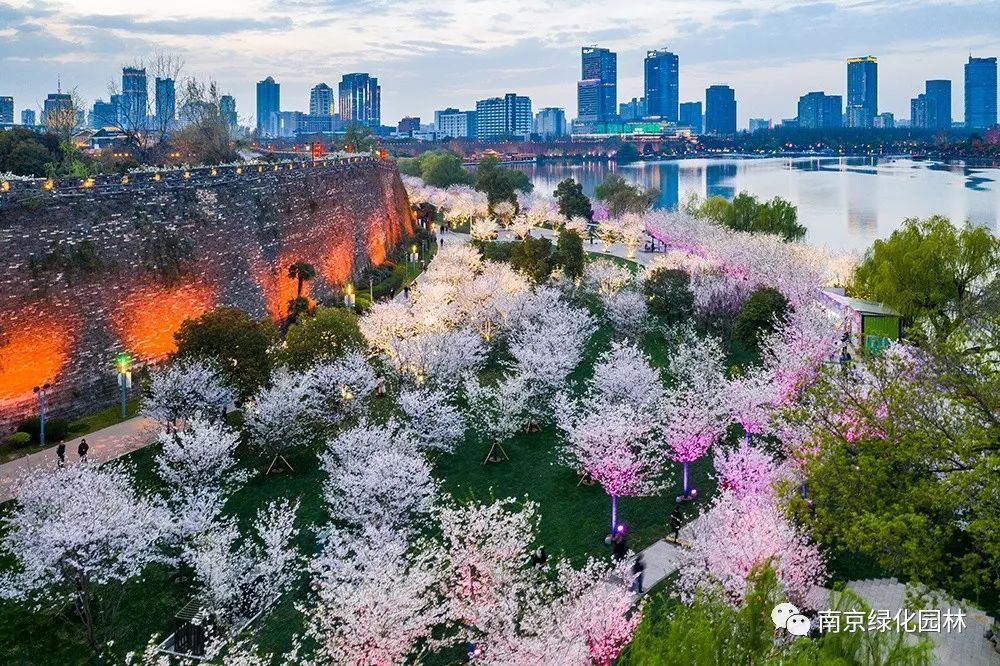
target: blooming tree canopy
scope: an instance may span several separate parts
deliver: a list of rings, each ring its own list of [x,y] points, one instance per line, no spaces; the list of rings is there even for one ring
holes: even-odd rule
[[[406,418],[404,435],[410,435],[414,437],[420,449],[430,451],[452,451],[457,443],[465,436],[465,420],[460,410],[453,404],[451,395],[441,390],[404,390],[399,397],[399,405]]]
[[[313,425],[307,402],[311,389],[306,372],[296,372],[286,368],[278,368],[273,372],[270,385],[261,388],[246,405],[244,423],[254,442],[279,457],[284,451],[303,446],[313,434]]]
[[[221,418],[236,396],[236,392],[228,386],[215,366],[210,363],[198,360],[172,363],[152,373],[148,394],[143,403],[143,413],[165,425],[175,426],[178,420],[188,418],[200,412],[203,418],[210,419]]]

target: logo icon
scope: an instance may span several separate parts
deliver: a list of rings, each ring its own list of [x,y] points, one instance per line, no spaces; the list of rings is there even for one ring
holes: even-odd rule
[[[795,605],[786,602],[777,605],[772,611],[771,618],[776,627],[785,629],[791,634],[797,636],[804,636],[808,634],[810,629],[810,622],[807,617],[799,613],[799,609]]]

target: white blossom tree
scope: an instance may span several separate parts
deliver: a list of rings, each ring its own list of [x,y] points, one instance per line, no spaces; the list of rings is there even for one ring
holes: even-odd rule
[[[499,461],[501,456],[506,459],[510,459],[502,445],[526,424],[527,403],[530,397],[527,387],[522,377],[515,375],[503,378],[494,384],[489,384],[470,376],[464,380],[463,385],[467,401],[468,411],[466,422],[473,430],[483,444],[490,443],[490,448],[485,461]]]
[[[634,289],[626,288],[605,296],[601,298],[604,309],[604,314],[611,323],[616,332],[630,339],[637,339],[644,333],[648,326],[648,303],[644,294]]]
[[[212,420],[223,418],[226,410],[236,397],[236,393],[223,379],[217,368],[210,363],[196,360],[174,362],[152,373],[148,394],[143,401],[143,413],[169,428],[177,427],[179,420],[186,419],[200,412],[203,418]]]
[[[414,437],[420,449],[427,451],[437,451],[450,452],[464,436],[466,425],[462,412],[453,404],[451,395],[442,390],[425,390],[405,390],[400,393],[399,406],[406,418],[405,425],[406,434]]]
[[[154,562],[169,562],[165,548],[172,534],[170,513],[159,499],[137,492],[130,473],[119,466],[80,465],[27,477],[16,494],[16,502],[3,519],[3,535],[0,550],[11,564],[0,577],[0,598],[32,602],[39,608],[60,609],[74,617],[83,631],[87,643],[98,657],[105,651],[126,584]]]
[[[305,372],[305,409],[313,421],[329,426],[340,422],[346,417],[361,411],[365,399],[375,391],[379,380],[373,367],[359,351],[352,351],[333,361],[314,365]]]
[[[359,538],[349,538],[334,532],[320,556],[312,563],[316,603],[304,608],[307,619],[307,635],[315,640],[322,663],[375,666],[386,664],[414,663],[433,637],[436,628],[444,625],[447,619],[447,608],[437,600],[438,577],[434,559],[425,552],[410,550],[398,535],[369,529]]]
[[[495,220],[486,218],[488,219],[478,219],[472,222],[470,229],[470,234],[473,240],[484,241],[490,241],[496,239],[497,235],[497,225]]]
[[[609,296],[633,284],[635,277],[630,270],[609,260],[601,259],[588,263],[585,268],[583,278],[584,285],[588,290],[597,294],[602,297]]]
[[[428,464],[413,442],[408,441],[395,420],[380,426],[362,420],[357,426],[341,432],[328,443],[328,451],[321,458],[322,465],[328,476],[324,489],[324,496],[333,516],[357,528],[372,526],[402,533],[409,529],[415,516],[429,511],[435,490],[435,484]]]
[[[443,383],[453,382],[455,378],[477,369],[485,359],[485,348],[482,340],[477,333],[466,327],[456,330],[423,333],[392,341],[390,359],[400,378],[420,386],[435,387]]]
[[[306,373],[292,371],[287,368],[279,368],[272,373],[270,385],[261,388],[245,407],[245,428],[250,432],[252,440],[259,446],[273,455],[268,473],[280,459],[289,470],[293,468],[283,454],[288,451],[305,445],[314,432],[308,401],[311,387]]]
[[[214,529],[197,536],[184,550],[183,556],[193,569],[199,584],[196,594],[205,612],[215,619],[215,628],[221,631],[220,637],[228,637],[244,623],[273,604],[294,580],[300,557],[293,542],[296,535],[295,518],[300,504],[279,500],[268,504],[257,513],[253,533],[241,539],[241,531],[234,520],[228,520],[216,525]]]
[[[616,342],[612,342],[611,347],[597,359],[592,376],[588,382],[584,402],[586,411],[596,411],[604,407],[612,407],[622,404],[632,407],[637,413],[655,417],[665,394],[662,378],[659,371],[651,365],[650,359],[635,344]]]

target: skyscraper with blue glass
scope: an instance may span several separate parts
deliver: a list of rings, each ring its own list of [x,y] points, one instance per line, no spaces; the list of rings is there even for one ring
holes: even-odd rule
[[[998,116],[997,111],[997,57],[975,58],[970,56],[965,68],[965,123],[967,128],[974,129],[986,129],[997,123]]]
[[[605,48],[593,47],[583,47],[581,51],[581,79],[578,83],[578,120],[585,123],[606,122],[613,119],[617,110],[617,54]]]
[[[706,90],[705,121],[705,132],[709,134],[726,135],[732,135],[736,133],[737,121],[737,106],[735,98],[735,92],[731,87],[724,85],[713,85]]]
[[[872,56],[848,58],[847,81],[847,96],[846,123],[847,127],[862,128],[870,128],[874,126],[874,119],[877,114],[878,102],[878,65],[877,58]]]
[[[677,55],[666,50],[654,50],[647,53],[644,63],[645,96],[648,116],[653,116],[667,121],[676,122],[679,118],[679,63]]]

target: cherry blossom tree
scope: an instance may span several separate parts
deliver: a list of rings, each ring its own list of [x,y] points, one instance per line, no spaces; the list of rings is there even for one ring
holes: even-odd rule
[[[422,649],[431,642],[435,630],[447,621],[447,607],[437,601],[438,578],[434,560],[428,553],[407,549],[407,543],[394,534],[369,530],[360,538],[353,538],[334,532],[321,554],[312,564],[316,602],[305,610],[308,623],[307,635],[319,645],[318,655],[323,663],[374,666],[416,662]]]
[[[407,304],[399,301],[387,301],[373,304],[363,316],[359,318],[359,329],[366,340],[374,349],[386,354],[392,354],[392,342],[412,335],[417,332],[418,326]]]
[[[718,477],[719,487],[725,492],[729,492],[739,499],[750,497],[769,497],[774,495],[774,485],[778,480],[778,467],[775,458],[762,447],[751,443],[748,438],[744,438],[737,447],[728,449],[716,448],[714,458],[714,466]]]
[[[493,206],[493,213],[499,223],[505,227],[509,226],[517,213],[517,208],[514,203],[507,201],[501,201]]]
[[[611,666],[630,641],[642,616],[644,600],[635,605],[629,583],[632,578],[625,564],[614,569],[590,559],[581,570],[574,569],[565,562],[557,564],[557,581],[539,594],[529,595],[518,627],[506,627],[507,631],[494,631],[485,643],[483,654],[477,661],[492,665],[515,666],[521,664],[544,666]]]
[[[490,241],[496,239],[497,235],[497,223],[492,219],[477,219],[471,225],[470,230],[470,234],[473,240],[484,241]]]
[[[619,241],[621,237],[620,227],[616,220],[605,219],[598,222],[596,229],[596,236],[604,245],[604,252],[609,252],[612,245]],[[597,219],[595,214],[595,220]]]
[[[451,395],[441,390],[404,390],[399,397],[399,406],[406,418],[404,435],[413,436],[421,450],[450,452],[464,436],[466,425],[461,411],[453,404]]]
[[[455,330],[422,333],[392,341],[390,359],[394,368],[401,379],[411,382],[418,386],[435,387],[442,383],[453,382],[455,378],[477,369],[485,359],[485,350],[483,342],[479,335],[468,327]]]
[[[713,502],[691,525],[691,549],[685,553],[679,583],[683,600],[690,601],[699,585],[720,585],[733,605],[740,605],[746,592],[748,575],[753,568],[768,562],[774,567],[790,601],[801,608],[809,608],[809,591],[815,585],[821,585],[825,578],[825,560],[819,550],[785,515],[772,498],[765,495],[738,497],[734,492],[723,492]]]
[[[683,465],[683,497],[693,495],[689,480],[689,464],[703,455],[724,434],[728,421],[723,402],[726,386],[723,368],[724,353],[718,341],[711,337],[699,338],[690,331],[682,333],[670,361],[669,370],[675,384],[668,392],[662,409],[664,421],[663,435],[672,452],[672,458]]]
[[[795,400],[805,386],[815,380],[823,363],[832,361],[839,348],[841,335],[839,318],[814,303],[793,309],[778,326],[775,331],[764,340],[762,347],[762,358],[770,380],[778,389],[777,405],[787,405]]]
[[[588,231],[589,225],[586,219],[580,216],[572,216],[564,223],[564,229],[578,234],[582,238],[586,236]]]
[[[562,458],[567,464],[587,474],[602,486],[611,499],[611,534],[618,528],[617,502],[620,497],[652,495],[660,489],[663,465],[652,419],[638,412],[630,405],[623,403],[595,410],[576,410],[566,400],[557,406],[558,425],[567,438]]]
[[[300,447],[307,443],[314,433],[308,402],[311,387],[306,373],[292,371],[287,368],[279,368],[272,373],[270,385],[261,388],[246,405],[244,425],[256,444],[274,455],[267,472],[269,473],[279,458],[290,471],[292,467],[284,456],[285,451]]]
[[[465,379],[463,384],[467,405],[466,423],[470,426],[482,443],[490,443],[491,447],[486,460],[499,460],[499,456],[508,457],[502,445],[526,424],[527,403],[530,397],[525,381],[520,375],[503,377],[497,383],[489,384],[470,376]]]
[[[634,289],[626,288],[602,297],[605,317],[610,321],[616,332],[630,339],[635,339],[641,336],[648,326],[648,304],[645,295]]]
[[[402,438],[399,425],[394,420],[379,426],[363,420],[357,426],[341,432],[328,443],[328,451],[321,458],[322,465],[328,476],[324,489],[324,495],[332,515],[358,528],[373,526],[402,533],[408,529],[414,516],[428,512],[436,489],[429,465],[413,444]]]
[[[299,557],[294,541],[297,532],[294,522],[300,504],[278,499],[258,511],[252,535],[240,541],[241,532],[235,520],[227,520],[195,538],[192,544],[185,547],[183,557],[191,566],[199,584],[196,594],[206,615],[214,618],[215,628],[221,632],[219,638],[228,637],[250,619],[270,606],[290,585],[296,576]]]
[[[438,509],[436,517],[441,529],[441,547],[437,551],[442,559],[441,591],[450,618],[461,622],[470,641],[505,626],[518,615],[519,600],[529,582],[522,572],[529,546],[537,532],[539,518],[536,505],[526,500],[519,509],[514,498],[505,498],[488,505],[443,506]]]
[[[635,277],[629,269],[608,260],[601,259],[588,263],[584,269],[583,281],[586,288],[602,297],[609,296],[632,284]]]
[[[638,249],[647,236],[645,228],[645,221],[642,215],[633,213],[629,213],[624,215],[616,221],[618,239],[625,245],[627,258],[634,259]]]
[[[612,342],[610,349],[602,354],[595,363],[592,377],[589,381],[584,403],[586,411],[596,411],[603,407],[613,407],[622,404],[632,407],[636,413],[654,415],[658,410],[665,396],[665,392],[659,371],[652,366],[648,357],[634,344],[618,342]]]
[[[519,240],[522,240],[528,237],[535,226],[529,218],[525,216],[518,216],[514,218],[509,226],[509,230],[514,237]]]
[[[358,413],[362,409],[364,400],[375,391],[379,381],[374,369],[364,356],[359,351],[352,351],[333,361],[314,365],[306,371],[304,381],[306,386],[305,407],[310,417],[316,422],[328,425],[335,425],[350,415]]]
[[[486,343],[491,343],[508,328],[512,314],[520,298],[530,290],[530,284],[526,276],[505,263],[484,262],[482,271],[456,291],[454,302],[457,319],[473,327],[480,335]]]
[[[39,608],[54,608],[72,614],[80,624],[88,644],[98,657],[106,650],[125,583],[140,574],[151,563],[169,561],[165,548],[171,536],[171,516],[161,500],[137,491],[130,472],[118,466],[79,465],[27,477],[16,493],[17,501],[4,517],[0,550],[10,563],[0,578],[0,598],[32,602]]]
[[[235,400],[236,392],[224,381],[216,366],[206,362],[197,360],[174,362],[152,373],[148,394],[143,402],[143,413],[170,428],[176,427],[179,421],[200,412],[205,419],[223,418],[226,408]]]

